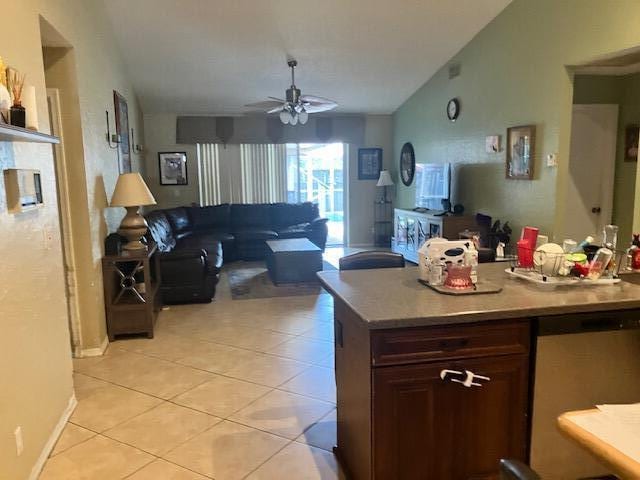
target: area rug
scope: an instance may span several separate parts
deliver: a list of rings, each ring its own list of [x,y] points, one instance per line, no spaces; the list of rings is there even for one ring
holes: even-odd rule
[[[327,292],[321,287],[320,282],[283,284],[278,286],[274,285],[269,276],[264,262],[243,262],[241,261],[230,264],[224,268],[228,277],[232,299],[237,300],[280,297],[315,295],[321,294]],[[336,270],[334,266],[323,260],[323,271]]]

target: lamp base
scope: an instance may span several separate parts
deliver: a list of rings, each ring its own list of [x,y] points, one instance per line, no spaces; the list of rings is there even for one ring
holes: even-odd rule
[[[123,219],[118,230],[119,234],[127,238],[127,243],[123,247],[124,250],[134,250],[132,251],[146,250],[147,246],[141,241],[142,237],[146,234],[148,228],[145,218],[138,214],[139,206],[133,206],[131,207],[126,207],[127,213]]]

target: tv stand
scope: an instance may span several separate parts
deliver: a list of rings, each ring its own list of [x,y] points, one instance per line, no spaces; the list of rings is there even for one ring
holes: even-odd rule
[[[458,240],[460,232],[467,230],[474,231],[479,229],[474,216],[456,215],[447,215],[446,211],[441,213],[434,210],[427,210],[427,212],[419,212],[409,209],[395,208],[394,213],[394,235],[392,239],[392,251],[403,255],[405,259],[418,264],[418,250],[426,240],[435,237],[441,237],[451,240]]]

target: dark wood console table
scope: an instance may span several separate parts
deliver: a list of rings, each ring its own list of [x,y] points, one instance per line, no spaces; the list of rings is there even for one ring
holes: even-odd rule
[[[119,255],[109,255],[102,258],[104,293],[108,335],[109,341],[113,341],[117,335],[145,333],[148,338],[153,338],[155,321],[162,304],[159,289],[161,278],[156,246],[152,245],[149,249],[138,252],[126,251]]]

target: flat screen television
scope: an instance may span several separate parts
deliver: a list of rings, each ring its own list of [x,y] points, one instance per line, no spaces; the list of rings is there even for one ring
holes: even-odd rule
[[[435,164],[426,163],[422,164],[416,164],[415,180],[416,184],[416,207],[425,208],[432,210],[443,210],[443,200],[450,201],[451,179],[451,165],[448,163]]]

